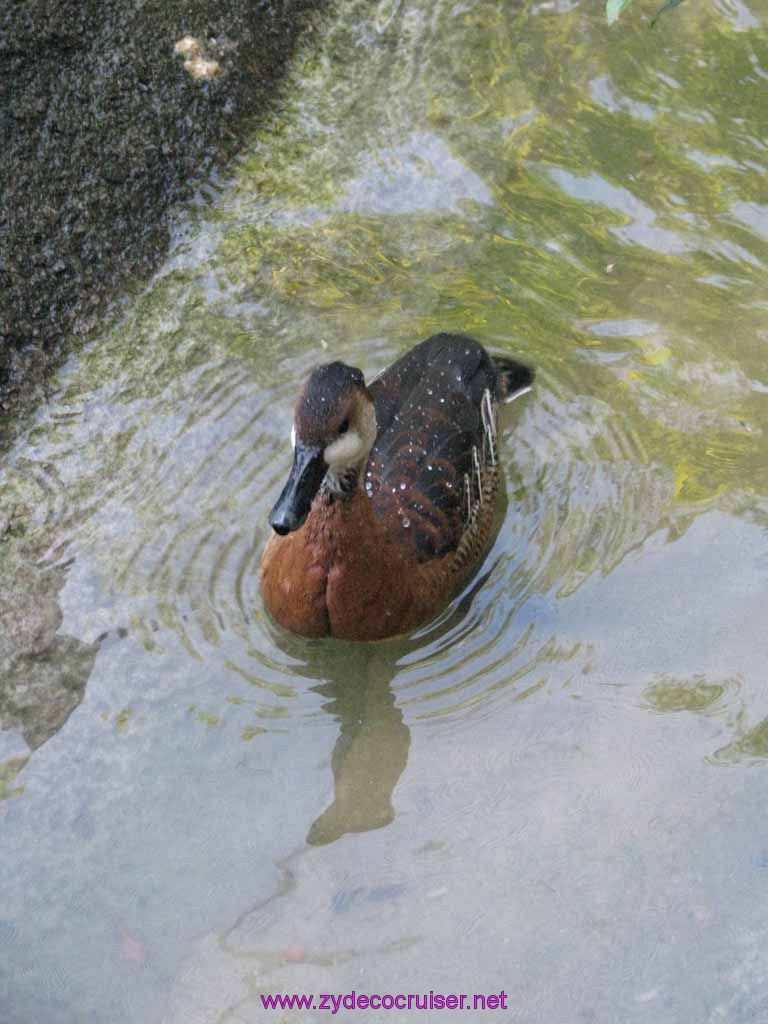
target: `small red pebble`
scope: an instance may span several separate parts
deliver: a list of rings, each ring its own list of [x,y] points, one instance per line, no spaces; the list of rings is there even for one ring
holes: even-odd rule
[[[302,962],[305,958],[305,951],[303,947],[296,946],[292,947],[288,947],[283,950],[281,954],[282,959],[288,962]]]
[[[122,954],[125,959],[139,965],[143,965],[145,961],[145,951],[142,943],[126,931],[122,931],[121,936],[121,944]]]

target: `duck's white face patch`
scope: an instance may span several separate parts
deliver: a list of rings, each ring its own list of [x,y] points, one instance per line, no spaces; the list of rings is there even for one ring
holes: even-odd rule
[[[367,455],[366,447],[359,433],[351,427],[347,432],[329,445],[324,452],[324,458],[327,465],[332,469],[339,470],[356,465]]]
[[[369,400],[358,402],[353,413],[348,431],[340,436],[325,448],[324,459],[331,470],[338,473],[350,468],[356,467],[366,460],[376,439],[377,427],[373,404]]]

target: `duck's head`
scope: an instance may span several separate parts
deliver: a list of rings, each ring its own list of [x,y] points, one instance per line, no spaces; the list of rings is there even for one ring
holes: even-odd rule
[[[294,452],[293,466],[284,488],[269,517],[270,526],[281,536],[301,528],[324,479],[331,491],[341,495],[350,494],[357,486],[359,475],[364,468],[377,435],[377,426],[373,401],[366,387],[362,371],[340,362],[333,362],[319,367],[312,371],[301,390],[295,408],[291,436]]]

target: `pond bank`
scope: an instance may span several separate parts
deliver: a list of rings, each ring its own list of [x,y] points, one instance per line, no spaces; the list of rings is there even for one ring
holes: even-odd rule
[[[244,123],[268,108],[302,30],[313,30],[312,17],[325,0],[235,0],[223,7],[210,0],[56,0],[4,6],[0,13],[0,135],[4,155],[0,168],[0,444],[8,435],[20,410],[41,392],[49,368],[65,350],[68,339],[87,333],[97,322],[114,290],[127,280],[150,271],[167,246],[169,211],[206,167],[224,161],[237,150]]]

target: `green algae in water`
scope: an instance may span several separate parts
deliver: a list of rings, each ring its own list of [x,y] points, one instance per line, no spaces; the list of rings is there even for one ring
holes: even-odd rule
[[[695,712],[707,711],[718,703],[726,691],[728,684],[717,684],[708,682],[705,678],[700,677],[689,681],[670,679],[662,679],[655,682],[644,691],[644,699],[658,711],[663,713],[684,711]]]
[[[17,757],[0,764],[0,800],[4,800],[16,797],[22,796],[25,789],[24,785],[13,785],[15,778],[23,769],[30,758],[24,757]]]

